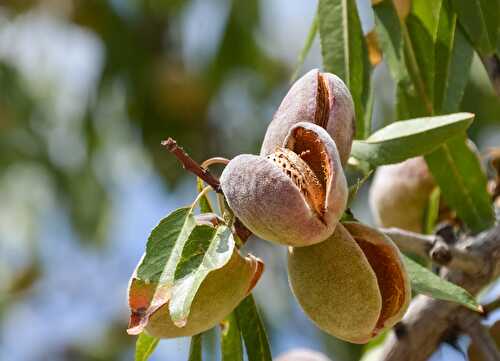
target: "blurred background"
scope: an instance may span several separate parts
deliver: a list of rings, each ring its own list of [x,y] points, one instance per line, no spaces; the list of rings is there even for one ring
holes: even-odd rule
[[[257,153],[267,124],[285,94],[315,11],[315,2],[279,0],[45,0],[0,0],[0,361],[133,360],[135,338],[125,333],[128,318],[126,292],[128,279],[143,251],[150,231],[171,209],[190,203],[196,192],[194,177],[184,171],[160,145],[160,141],[171,135],[199,162],[215,155],[230,158],[239,153]],[[325,351],[333,360],[358,360],[363,347],[345,344],[319,331],[303,316],[288,288],[283,248],[253,241],[252,252],[266,261],[266,271],[255,292],[267,325],[274,355],[299,345]],[[478,115],[469,133],[481,151],[500,143],[500,105],[480,61],[476,59],[472,69],[462,108]],[[383,62],[373,73],[376,89],[374,129],[394,120],[393,86]],[[162,340],[151,360],[186,360],[189,339]],[[371,222],[366,196],[368,185],[364,187],[353,211],[362,221]],[[317,39],[300,73],[322,65]],[[374,25],[368,0],[358,0],[365,33]],[[205,338],[208,361],[218,359],[217,330]],[[459,351],[447,344],[434,355],[434,360],[463,359]]]

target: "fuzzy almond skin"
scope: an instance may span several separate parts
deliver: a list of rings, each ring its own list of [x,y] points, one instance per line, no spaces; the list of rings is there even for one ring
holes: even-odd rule
[[[159,338],[173,338],[187,336],[192,336],[205,331],[215,326],[227,316],[244,299],[254,286],[260,274],[257,270],[257,259],[248,257],[244,258],[235,250],[229,262],[223,267],[210,273],[201,285],[194,299],[186,325],[181,328],[174,325],[169,315],[168,302],[151,315],[145,330],[151,336]]]
[[[318,69],[313,69],[295,82],[283,100],[269,125],[265,135],[260,154],[265,155],[271,154],[277,146],[281,146],[291,127],[298,122],[308,122],[315,123],[316,112],[321,105],[317,101],[319,74],[324,78],[328,94],[325,100],[328,106],[326,130],[336,143],[342,164],[346,164],[350,154],[355,128],[355,117],[353,100],[348,88],[340,78],[330,73],[320,73]]]
[[[304,311],[317,326],[324,331],[340,339],[354,343],[366,343],[372,336],[372,332],[376,326],[381,310],[382,302],[376,276],[362,250],[342,225],[338,224],[333,235],[323,242],[308,247],[294,248],[290,247],[288,255],[288,269],[290,285],[295,296]]]
[[[347,184],[340,162],[335,144],[324,129],[309,123],[298,123],[291,130],[285,141],[288,148],[293,146],[293,131],[299,128],[314,131],[317,137],[321,141],[328,156],[326,167],[332,170],[330,175],[326,181],[325,211],[321,218],[308,205],[303,195],[299,189],[280,167],[265,157],[250,155],[240,155],[231,160],[224,170],[221,176],[221,187],[229,205],[236,215],[247,228],[260,238],[277,243],[298,247],[311,245],[323,241],[331,235],[346,206],[348,193]]]
[[[343,225],[360,246],[361,242],[369,243],[373,246],[361,246],[362,249],[376,275],[382,297],[382,311],[375,330],[372,336],[375,336],[384,330],[393,326],[402,319],[409,305],[411,298],[411,285],[399,250],[392,240],[384,234],[373,228],[357,222],[345,222]]]
[[[278,356],[274,361],[332,361],[327,356],[319,352],[307,349],[294,349]]]
[[[372,212],[378,225],[385,227],[395,227],[415,232],[421,233],[423,229],[424,213],[431,194],[436,185],[432,176],[423,157],[412,158],[400,163],[379,167],[376,172],[373,182],[370,189],[369,201]]]

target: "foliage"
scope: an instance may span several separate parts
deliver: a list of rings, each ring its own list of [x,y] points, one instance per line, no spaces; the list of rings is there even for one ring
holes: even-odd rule
[[[352,91],[356,112],[356,136],[350,161],[363,175],[351,185],[350,202],[354,199],[359,188],[378,166],[397,162],[423,154],[440,188],[431,201],[433,205],[426,229],[430,231],[435,224],[440,194],[472,233],[483,231],[494,223],[494,215],[486,185],[487,179],[475,149],[471,148],[466,132],[474,134],[487,117],[467,113],[485,99],[495,99],[493,95],[484,96],[486,86],[475,88],[469,76],[474,65],[485,72],[477,57],[500,56],[500,5],[499,1],[414,0],[407,15],[395,7],[392,0],[373,1],[372,8],[376,25],[369,38],[363,31],[355,0],[319,0],[316,14],[298,62],[297,73],[302,66],[315,38],[319,34],[324,69],[340,76]],[[102,43],[104,50],[102,71],[98,77],[96,99],[106,99],[113,85],[120,81],[125,91],[126,124],[131,127],[166,185],[176,186],[183,173],[172,157],[167,157],[158,144],[168,134],[185,146],[195,159],[234,152],[224,144],[223,124],[216,122],[210,110],[211,104],[235,72],[248,72],[259,80],[250,95],[262,105],[289,75],[289,69],[268,53],[257,35],[261,9],[259,1],[231,1],[221,40],[211,61],[194,71],[178,60],[178,47],[173,40],[176,20],[191,1],[135,2],[129,15],[124,16],[112,1],[75,1],[68,21],[93,33]],[[108,174],[94,166],[111,142],[99,126],[101,101],[87,101],[79,126],[85,157],[74,169],[58,163],[51,154],[50,139],[32,125],[36,122],[48,124],[52,115],[45,104],[26,87],[18,69],[4,61],[0,65],[0,114],[5,121],[0,124],[0,175],[15,164],[36,164],[47,170],[53,182],[58,203],[68,209],[73,226],[83,240],[102,240],[113,191],[107,182]],[[234,216],[228,212],[220,215],[224,220],[215,227],[195,225],[195,206],[199,205],[201,214],[214,212],[200,179],[196,189],[203,194],[191,206],[177,209],[164,218],[152,232],[147,242],[145,256],[132,283],[141,292],[145,290],[155,296],[145,307],[154,309],[168,302],[172,319],[180,325],[189,317],[190,307],[198,289],[209,273],[223,266],[241,242],[234,233]],[[265,328],[253,296],[249,295],[221,324],[220,346],[223,360],[243,360],[245,350],[248,360],[272,360]],[[430,271],[406,260],[414,291],[477,309],[477,303],[465,290],[444,281]],[[373,115],[373,97],[378,85],[371,76],[379,65],[369,56],[376,42],[394,83],[396,122],[384,118],[382,129],[372,132],[378,126]],[[160,341],[141,332],[137,340],[136,360],[146,361]],[[15,18],[35,5],[36,1],[24,3],[8,2],[9,17]],[[201,360],[203,333],[192,337],[189,360]],[[256,136],[245,143],[247,148],[257,148],[259,140]],[[492,115],[500,108],[494,104],[489,104]]]

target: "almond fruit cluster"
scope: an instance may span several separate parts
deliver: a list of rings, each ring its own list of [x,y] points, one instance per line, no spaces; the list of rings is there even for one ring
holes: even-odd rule
[[[365,343],[400,320],[408,307],[411,295],[409,280],[398,249],[387,236],[373,228],[356,222],[339,223],[347,205],[348,187],[343,168],[348,160],[354,135],[355,121],[353,101],[348,89],[341,79],[332,74],[311,70],[294,84],[282,102],[267,130],[259,155],[238,155],[227,164],[220,178],[221,187],[228,204],[235,215],[252,233],[260,238],[288,247],[288,270],[290,286],[297,300],[308,317],[322,330],[340,339],[355,343]],[[232,311],[251,290],[263,269],[256,258],[242,257],[236,248],[231,260],[223,267],[211,273],[203,282],[195,297],[187,323],[180,328],[171,321],[166,304],[152,315],[145,329],[152,337],[167,338],[194,335],[213,327]]]
[[[359,223],[339,223],[346,206],[348,190],[343,168],[349,156],[354,135],[355,119],[353,102],[349,91],[341,79],[332,74],[312,70],[296,82],[285,97],[268,128],[263,143],[260,155],[240,155],[231,160],[222,173],[221,186],[230,207],[243,224],[257,236],[269,241],[288,246],[288,270],[290,286],[302,309],[319,328],[336,337],[354,343],[365,343],[400,320],[407,309],[411,296],[410,284],[398,249],[388,237],[375,229]]]

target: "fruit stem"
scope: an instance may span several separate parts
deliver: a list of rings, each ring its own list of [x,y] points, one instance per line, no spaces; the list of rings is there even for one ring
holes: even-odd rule
[[[169,137],[168,139],[161,142],[161,145],[167,148],[167,150],[175,156],[181,163],[186,170],[196,175],[204,181],[214,189],[218,193],[222,193],[219,180],[214,176],[206,169],[203,168],[185,152],[182,148],[178,146],[176,141]]]

